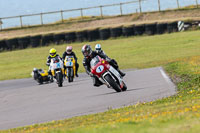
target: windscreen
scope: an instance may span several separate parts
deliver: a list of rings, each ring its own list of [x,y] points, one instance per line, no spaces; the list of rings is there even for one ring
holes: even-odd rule
[[[90,63],[91,67],[97,66],[95,65],[98,64],[99,60],[100,61],[98,56],[97,56],[93,58]]]
[[[68,61],[72,61],[74,57],[72,56],[66,56],[65,60]]]
[[[53,58],[53,63],[57,63],[61,60],[57,57]]]

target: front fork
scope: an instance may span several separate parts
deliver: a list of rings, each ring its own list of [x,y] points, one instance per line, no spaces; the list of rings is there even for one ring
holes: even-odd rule
[[[115,79],[109,71],[106,72],[98,79],[103,83],[109,88],[111,87],[109,83],[106,81],[104,77],[108,74],[114,79]]]
[[[111,66],[110,65],[109,71],[105,72],[100,79],[100,81],[101,81],[109,87],[110,87],[110,84],[106,81],[104,77],[108,74],[116,81],[114,82],[118,82],[121,89],[122,87],[123,89],[124,83],[123,85],[123,81],[120,75],[116,69],[115,69]],[[114,75],[116,76],[113,76]]]

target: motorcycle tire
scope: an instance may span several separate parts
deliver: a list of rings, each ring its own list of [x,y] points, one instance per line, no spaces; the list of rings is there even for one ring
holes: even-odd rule
[[[122,91],[120,87],[113,79],[108,73],[105,77],[105,79],[116,92],[121,92]]]
[[[42,75],[38,75],[38,80],[37,80],[39,84],[43,84],[43,80],[41,76]]]
[[[58,87],[62,87],[63,85],[63,76],[61,72],[58,72],[56,75],[56,76]]]
[[[36,80],[39,84],[43,84],[43,80],[41,76],[38,72],[34,72],[34,80]]]
[[[124,85],[122,89],[120,90],[125,91],[127,90],[127,87],[125,83],[123,82]]]
[[[73,82],[73,77],[71,76],[68,78],[68,82]]]
[[[73,82],[73,68],[69,68],[68,71],[68,82]]]
[[[34,72],[34,77],[33,75],[34,80],[37,80],[38,78],[38,73],[36,72]]]

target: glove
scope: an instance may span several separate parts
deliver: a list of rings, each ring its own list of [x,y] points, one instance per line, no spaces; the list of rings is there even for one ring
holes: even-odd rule
[[[111,62],[111,59],[107,57],[105,60],[108,62]]]
[[[50,66],[50,63],[46,63],[47,66]]]

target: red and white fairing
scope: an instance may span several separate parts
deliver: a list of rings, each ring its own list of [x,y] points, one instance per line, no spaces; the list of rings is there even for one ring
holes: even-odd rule
[[[91,73],[97,76],[101,82],[105,84],[109,87],[110,87],[110,85],[106,80],[104,77],[108,74],[109,74],[120,87],[121,88],[123,88],[124,85],[123,80],[121,76],[118,71],[114,68],[104,59],[98,56],[97,56],[93,58],[90,63],[91,67]]]

